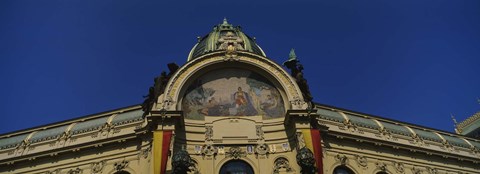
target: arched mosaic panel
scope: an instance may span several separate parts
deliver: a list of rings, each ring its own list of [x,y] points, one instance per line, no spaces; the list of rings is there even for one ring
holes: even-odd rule
[[[278,118],[284,116],[285,108],[283,100],[280,93],[268,79],[254,72],[245,69],[230,68],[211,71],[196,79],[187,89],[182,101],[182,108],[186,119],[204,120],[205,116],[261,116],[266,119]]]

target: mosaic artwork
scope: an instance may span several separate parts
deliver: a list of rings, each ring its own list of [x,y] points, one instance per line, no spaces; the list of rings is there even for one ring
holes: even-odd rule
[[[278,90],[266,79],[258,74],[242,69],[223,69],[210,72],[195,80],[193,84],[189,86],[182,101],[182,109],[186,118],[188,119],[203,120],[205,116],[256,116],[261,115],[265,119],[278,118],[283,116],[285,111],[283,100]]]

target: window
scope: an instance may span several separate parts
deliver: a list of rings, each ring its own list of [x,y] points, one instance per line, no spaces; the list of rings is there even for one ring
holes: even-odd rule
[[[240,160],[233,160],[229,161],[222,166],[220,170],[220,174],[254,174],[253,169],[249,164],[244,161]]]
[[[355,174],[352,170],[345,166],[339,166],[335,168],[333,172],[333,174]]]

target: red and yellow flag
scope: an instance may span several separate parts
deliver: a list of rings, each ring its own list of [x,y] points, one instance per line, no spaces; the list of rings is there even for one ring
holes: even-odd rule
[[[172,135],[172,131],[155,131],[153,134],[153,153],[154,173],[157,174],[164,174],[166,170],[166,164],[167,164],[170,145]]]
[[[322,139],[321,138],[320,131],[315,129],[303,129],[301,130],[303,135],[306,147],[312,151],[313,152],[316,163],[317,171],[318,174],[323,174],[323,166],[322,151],[322,147],[321,143]]]

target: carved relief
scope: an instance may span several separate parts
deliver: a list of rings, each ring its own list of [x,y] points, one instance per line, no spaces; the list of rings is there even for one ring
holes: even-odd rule
[[[454,146],[447,142],[448,141],[443,141],[442,143],[443,147],[441,147],[442,149],[450,151],[450,152],[455,151],[455,150]]]
[[[244,157],[246,157],[246,152],[245,152],[239,147],[231,147],[227,153],[226,151],[226,156],[230,158],[238,159]]]
[[[56,169],[54,170],[45,172],[45,174],[59,174],[60,173],[60,169]]]
[[[379,135],[384,138],[387,139],[391,139],[392,137],[391,133],[385,128],[383,127],[379,129]]]
[[[260,144],[256,146],[255,151],[257,155],[266,155],[270,150],[268,145],[266,144]]]
[[[405,169],[404,171],[404,164],[400,162],[394,162],[394,166],[397,172],[400,173],[404,173]]]
[[[386,172],[386,169],[387,165],[385,163],[381,162],[377,162],[376,164],[376,168],[381,171]]]
[[[427,173],[432,174],[437,174],[438,172],[438,170],[436,168],[426,167],[427,169]]]
[[[61,137],[60,135],[59,138],[57,140],[59,145],[63,145],[72,135],[73,134],[69,131],[62,133]]]
[[[205,140],[207,141],[211,141],[213,136],[213,126],[205,126],[206,131],[205,132]]]
[[[419,168],[414,166],[412,169],[412,173],[415,174],[421,174],[422,172],[423,171]]]
[[[114,163],[114,168],[116,171],[120,171],[128,167],[129,162],[124,160],[123,161]]]
[[[289,161],[285,158],[281,157],[277,159],[276,159],[274,163],[274,169],[273,173],[277,174],[278,173],[282,171],[287,172],[292,172],[293,170],[290,166]]]
[[[217,154],[217,148],[210,144],[206,145],[205,144],[203,148],[202,149],[202,155],[205,156],[213,156]]]
[[[414,135],[412,135],[412,141],[411,139],[410,143],[415,144],[419,146],[424,146],[425,144],[422,138],[420,137],[416,134]]]
[[[304,147],[305,147],[305,141],[302,133],[301,132],[297,132],[296,134],[297,136],[297,142],[298,144],[297,148],[300,149]]]
[[[290,100],[290,104],[291,104],[293,108],[303,108],[308,104],[298,96],[294,96],[293,99],[294,100]]]
[[[259,140],[263,140],[264,138],[264,133],[262,129],[262,126],[261,125],[257,125],[256,128],[256,134]]]
[[[367,167],[367,158],[364,156],[355,155],[355,159],[358,165],[359,166],[363,167]]]
[[[106,162],[104,161],[99,161],[101,162],[96,162],[91,164],[91,167],[92,173],[102,173],[104,167]]]
[[[337,154],[335,157],[335,160],[341,164],[342,165],[346,165],[348,159],[345,155],[341,154]]]
[[[147,159],[151,151],[151,147],[148,147],[148,148],[141,150],[140,154],[139,155],[145,159]]]
[[[83,170],[77,167],[78,168],[72,169],[71,168],[68,172],[67,170],[67,174],[82,174],[83,172]]]

